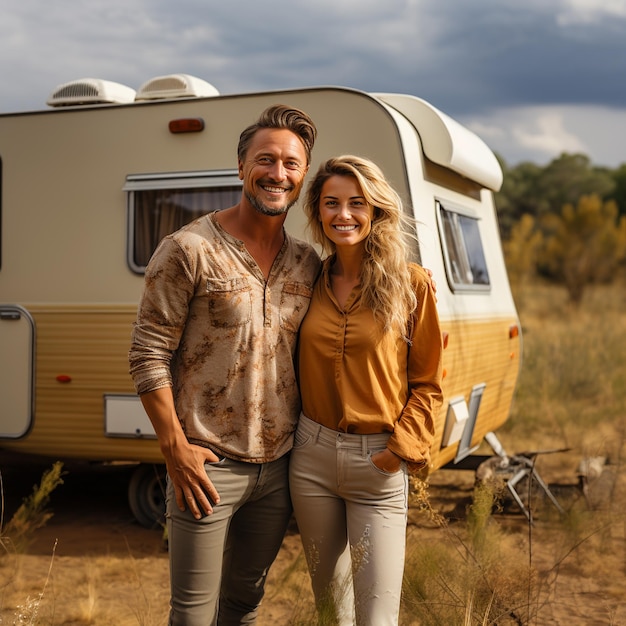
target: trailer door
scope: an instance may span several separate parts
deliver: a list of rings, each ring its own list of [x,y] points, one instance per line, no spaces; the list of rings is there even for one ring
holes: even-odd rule
[[[16,439],[22,437],[28,433],[32,425],[34,413],[34,362],[35,328],[33,319],[25,309],[16,305],[0,305],[0,439]]]

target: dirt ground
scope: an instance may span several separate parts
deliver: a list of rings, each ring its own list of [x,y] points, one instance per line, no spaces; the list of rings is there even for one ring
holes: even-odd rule
[[[63,626],[123,626],[127,625],[160,626],[166,623],[168,596],[167,553],[162,531],[145,529],[135,522],[125,499],[129,468],[69,468],[63,483],[54,491],[49,508],[55,513],[45,526],[37,531],[33,542],[24,554],[14,554],[5,546],[0,557],[0,624],[29,624]],[[561,625],[626,625],[626,552],[624,535],[626,527],[622,517],[621,526],[612,531],[610,554],[600,559],[614,558],[613,575],[607,578],[588,555],[565,559],[559,571],[559,582],[550,593],[540,617],[531,622],[540,626]],[[271,574],[258,626],[279,626],[293,624],[293,605],[311,596],[301,557],[297,528],[292,525]],[[438,471],[431,478],[430,499],[434,508],[443,514],[451,525],[462,523],[471,500],[474,478],[473,472]],[[40,477],[45,466],[13,466],[0,458],[4,498],[4,524]],[[534,529],[533,559],[536,566],[550,568],[558,538],[538,519]],[[409,533],[423,541],[441,540],[442,530],[421,514],[412,512]],[[523,539],[528,532],[528,524],[517,508],[495,514],[498,524]],[[576,489],[574,476],[560,475],[548,479],[556,478],[555,494],[570,499]],[[292,581],[288,590],[284,582],[289,573]],[[584,559],[590,559],[590,567],[585,568]],[[299,582],[293,583],[293,572]]]

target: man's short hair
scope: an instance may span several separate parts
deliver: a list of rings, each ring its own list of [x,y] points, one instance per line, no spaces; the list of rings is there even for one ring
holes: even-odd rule
[[[311,118],[301,110],[281,104],[277,104],[269,107],[262,112],[258,120],[243,131],[240,136],[237,152],[238,159],[241,161],[245,160],[246,153],[253,137],[257,131],[264,128],[281,129],[289,130],[298,136],[302,142],[306,152],[307,164],[310,164],[311,154],[317,133],[315,125]]]

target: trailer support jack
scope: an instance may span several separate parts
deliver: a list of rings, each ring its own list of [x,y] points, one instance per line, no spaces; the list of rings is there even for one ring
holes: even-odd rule
[[[517,489],[519,483],[525,478],[536,483],[561,515],[566,513],[547,485],[540,476],[536,469],[536,459],[539,454],[561,452],[566,450],[556,450],[529,452],[511,456],[507,454],[494,432],[485,434],[485,439],[497,456],[496,474],[506,477],[506,485],[509,492],[528,520],[532,525],[533,521],[531,510],[524,503]]]

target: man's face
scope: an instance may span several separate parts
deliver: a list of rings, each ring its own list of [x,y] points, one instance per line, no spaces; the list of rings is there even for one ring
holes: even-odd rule
[[[238,164],[239,178],[244,181],[243,187],[245,196],[255,209],[264,215],[277,216],[286,214],[290,207],[298,200],[308,168],[305,149],[299,137],[289,130],[264,128],[257,131],[251,141],[245,156]]]

